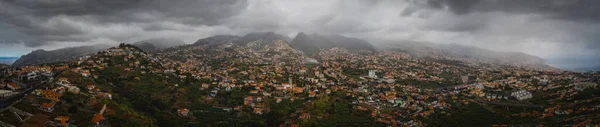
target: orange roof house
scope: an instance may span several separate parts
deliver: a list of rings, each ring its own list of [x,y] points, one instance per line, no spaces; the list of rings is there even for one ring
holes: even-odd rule
[[[60,121],[60,124],[64,126],[68,126],[69,123],[66,122],[70,119],[70,116],[59,116],[54,119]]]
[[[99,113],[95,114],[92,120],[92,122],[98,124],[96,125],[100,125],[101,122],[103,122],[101,121],[105,119],[102,114],[97,114]]]
[[[183,116],[187,116],[189,112],[189,109],[185,108],[181,108],[177,110],[179,112],[177,113]]]
[[[41,108],[41,109],[48,112],[52,112],[54,109],[54,105],[50,103],[44,103],[40,106]]]
[[[299,117],[299,119],[310,119],[310,113],[302,113]]]
[[[22,87],[13,82],[9,82],[7,86],[9,88],[13,90],[17,90],[22,88]]]
[[[90,90],[94,89],[95,87],[95,85],[91,84],[89,85],[87,85],[87,89]]]
[[[41,93],[45,95],[45,97],[54,101],[60,101],[60,98],[64,95],[62,94],[54,92],[56,91],[48,90],[41,90]]]

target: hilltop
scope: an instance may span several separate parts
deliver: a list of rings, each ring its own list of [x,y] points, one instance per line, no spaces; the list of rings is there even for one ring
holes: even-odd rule
[[[179,46],[185,45],[185,41],[184,43],[182,40],[171,38],[152,38],[154,39],[149,39],[140,41],[133,43],[132,44],[144,50],[145,51],[160,51],[165,49],[174,47]]]
[[[340,35],[324,35],[314,34],[308,35],[300,31],[296,36],[291,42],[291,46],[297,49],[302,51],[308,55],[312,55],[320,50],[327,50],[336,47],[344,48],[350,50],[371,50],[371,51],[375,50],[374,46],[367,41],[356,38],[348,37]]]
[[[91,46],[85,46],[71,47],[53,50],[48,51],[41,49],[36,50],[32,52],[22,56],[12,64],[12,66],[21,67],[19,66],[31,65],[35,65],[49,63],[62,62],[74,59],[74,58],[88,54],[95,53],[101,50],[103,50],[110,47],[109,45],[93,45]]]
[[[396,51],[411,54],[412,56],[438,60],[461,62],[459,63],[461,64],[477,66],[498,67],[510,66],[515,67],[520,67],[534,69],[546,69],[557,70],[547,65],[545,60],[539,57],[519,52],[502,52],[489,50],[476,47],[457,44],[438,44],[426,42],[401,41],[399,42],[386,42],[379,47],[383,50]]]

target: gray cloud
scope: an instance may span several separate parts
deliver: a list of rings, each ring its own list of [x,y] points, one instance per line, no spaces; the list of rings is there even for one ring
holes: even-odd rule
[[[0,3],[0,22],[7,24],[3,27],[15,27],[13,29],[33,39],[23,41],[26,46],[35,47],[45,45],[52,41],[85,41],[97,38],[99,36],[88,36],[94,32],[90,28],[106,26],[113,26],[126,25],[144,27],[143,29],[152,31],[173,30],[173,28],[165,27],[165,24],[173,23],[191,25],[203,25],[212,26],[221,24],[222,20],[237,14],[248,5],[246,1],[228,0],[180,0],[176,2],[159,0],[50,0],[2,0]],[[129,37],[109,36],[107,37],[121,42]],[[17,39],[4,39],[7,40],[19,40]]]
[[[596,0],[427,0],[427,5],[432,8],[441,9],[449,9],[454,13],[460,15],[475,12],[480,12],[497,11],[511,13],[515,13],[528,14],[526,13],[542,14],[551,18],[567,20],[585,21],[594,22],[600,21],[600,8],[597,6],[600,5],[600,1]]]
[[[405,40],[441,43],[457,43],[476,46],[501,51],[517,51],[540,56],[549,59],[555,58],[564,60],[570,56],[600,57],[600,14],[600,1],[596,0],[247,0],[179,0],[175,1],[161,0],[0,0],[0,46],[20,45],[24,48],[48,48],[52,49],[69,46],[102,43],[130,42],[158,37],[179,38],[189,43],[204,37],[222,34],[243,34],[256,31],[272,31],[282,34],[292,36],[299,32],[312,33],[339,34],[373,40]]]

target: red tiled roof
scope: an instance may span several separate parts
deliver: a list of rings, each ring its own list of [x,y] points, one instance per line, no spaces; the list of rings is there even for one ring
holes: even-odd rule
[[[189,112],[189,109],[185,108],[182,108],[178,109],[178,112],[182,113],[186,113]]]
[[[48,103],[44,103],[40,106],[43,108],[50,108],[54,105],[49,103]]]
[[[16,89],[22,88],[20,86],[13,82],[10,82],[8,85]]]
[[[95,114],[92,120],[92,122],[97,123],[102,122],[100,121],[104,120],[104,116],[103,118],[102,114]]]

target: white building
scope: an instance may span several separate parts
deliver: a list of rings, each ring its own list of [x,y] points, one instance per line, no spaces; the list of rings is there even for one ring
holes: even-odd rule
[[[8,90],[0,90],[0,97],[4,98],[5,97],[11,96],[17,94],[17,92],[15,92]]]
[[[38,74],[35,72],[30,72],[28,73],[27,74],[27,80],[33,80],[38,78]]]
[[[518,91],[512,92],[511,95],[512,96],[516,98],[516,99],[520,101],[523,100],[532,98],[532,93],[525,90],[520,90]]]
[[[377,74],[378,70],[369,70],[368,75],[368,77],[373,78],[377,78],[376,72]]]

